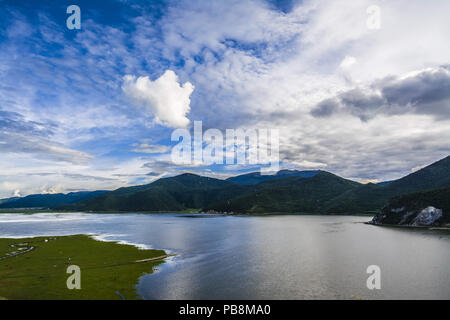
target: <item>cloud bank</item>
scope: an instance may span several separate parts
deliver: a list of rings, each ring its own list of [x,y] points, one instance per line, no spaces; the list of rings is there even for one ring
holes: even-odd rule
[[[324,100],[311,110],[311,114],[315,117],[330,117],[339,113],[347,113],[359,117],[362,121],[367,121],[381,114],[390,115],[413,114],[421,114],[434,116],[438,120],[450,120],[450,66],[442,66],[434,68],[429,68],[399,77],[390,76],[376,81],[367,88],[359,87],[340,93],[335,97]]]
[[[450,154],[449,82],[450,46],[448,39],[450,2],[446,0],[433,1],[409,0],[386,1],[378,0],[294,0],[280,7],[280,1],[250,0],[209,1],[199,0],[159,2],[108,1],[108,11],[101,2],[83,1],[79,4],[85,13],[80,31],[66,30],[60,8],[50,0],[43,0],[25,7],[8,0],[0,14],[0,120],[0,195],[12,195],[16,189],[25,194],[42,190],[105,189],[149,182],[163,175],[188,170],[211,175],[234,174],[238,168],[173,168],[164,152],[169,151],[172,128],[189,127],[190,121],[202,120],[204,128],[233,129],[263,128],[280,130],[280,155],[284,165],[302,168],[323,168],[348,178],[390,180],[409,173],[411,169],[428,164]],[[380,30],[367,28],[367,8],[374,5],[380,8],[381,20]],[[154,163],[151,175],[145,163]]]

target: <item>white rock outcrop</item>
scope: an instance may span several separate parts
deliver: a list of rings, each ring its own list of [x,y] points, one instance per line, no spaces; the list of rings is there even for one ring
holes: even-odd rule
[[[442,210],[431,206],[429,206],[421,211],[413,220],[410,225],[417,226],[427,226],[431,225],[436,221],[442,216]]]

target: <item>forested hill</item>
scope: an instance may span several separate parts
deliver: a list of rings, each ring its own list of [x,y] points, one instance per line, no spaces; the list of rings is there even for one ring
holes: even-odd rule
[[[160,179],[146,185],[122,188],[109,192],[101,191],[90,193],[77,193],[65,195],[35,195],[4,202],[0,204],[0,208],[27,207],[48,207],[72,210],[95,211],[180,211],[188,209],[197,209],[205,211],[242,213],[249,214],[272,213],[354,214],[380,211],[392,198],[415,192],[428,191],[450,186],[450,156],[400,179],[380,184],[363,184],[343,178],[326,171],[307,171],[283,170],[272,176],[267,176],[256,173],[242,175],[223,180],[189,174]]]

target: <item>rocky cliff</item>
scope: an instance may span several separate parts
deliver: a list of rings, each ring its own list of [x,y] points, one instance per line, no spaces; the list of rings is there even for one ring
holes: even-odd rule
[[[447,187],[442,189],[434,190],[426,192],[414,193],[402,196],[392,199],[390,203],[382,209],[380,213],[373,218],[372,223],[380,225],[387,224],[392,225],[415,226],[445,226],[450,224],[450,188]]]

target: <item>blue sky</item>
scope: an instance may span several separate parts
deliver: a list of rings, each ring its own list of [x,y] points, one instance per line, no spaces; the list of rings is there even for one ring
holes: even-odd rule
[[[397,178],[449,154],[450,125],[450,45],[448,38],[450,5],[448,1],[354,1],[219,1],[121,1],[117,0],[77,1],[0,1],[0,170],[0,197],[43,192],[65,192],[77,190],[109,189],[148,182],[161,177],[187,171],[220,178],[258,169],[250,166],[177,166],[170,162],[170,135],[176,127],[192,128],[193,121],[201,120],[205,129],[267,128],[280,130],[280,156],[283,167],[303,169],[321,169],[364,182]],[[66,8],[73,3],[81,8],[81,30],[68,30]],[[380,29],[369,29],[367,9],[375,4],[380,10]]]

